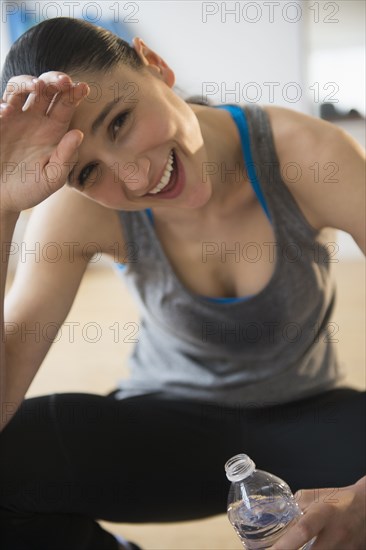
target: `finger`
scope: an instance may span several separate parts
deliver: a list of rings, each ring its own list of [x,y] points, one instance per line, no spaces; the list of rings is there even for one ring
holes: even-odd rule
[[[330,508],[319,507],[315,505],[308,513],[300,518],[295,525],[290,528],[271,548],[271,550],[283,550],[284,548],[287,550],[297,550],[300,548],[320,533],[325,526],[331,514]]]
[[[306,512],[310,506],[317,504],[330,504],[339,502],[340,495],[339,493],[345,489],[341,488],[323,488],[321,489],[316,488],[308,490],[300,490],[296,492],[294,496],[296,501],[300,507],[303,512]]]
[[[15,113],[15,109],[11,105],[0,100],[0,118],[3,119],[8,118],[13,114]]]
[[[68,175],[77,162],[78,158],[77,150],[82,142],[84,136],[80,130],[72,130],[66,134],[65,134],[52,154],[49,161],[44,170],[45,177],[50,187],[53,187],[52,191],[54,191],[65,183]]]
[[[333,532],[329,532],[328,530],[323,530],[317,537],[313,543],[310,550],[322,550],[339,549],[346,550],[349,548],[354,550],[355,546],[348,546],[349,541],[341,541],[338,536],[338,535]]]
[[[35,90],[35,84],[34,77],[29,75],[20,75],[14,77],[9,80],[4,91],[2,99],[7,103],[11,105],[15,109],[19,111],[21,110],[29,95],[29,94]]]
[[[68,123],[70,121],[75,109],[88,94],[90,90],[89,86],[85,83],[79,82],[81,83],[75,83],[67,90],[57,96],[47,112],[47,115],[53,120],[62,124]]]
[[[29,95],[23,107],[23,111],[33,110],[31,112],[38,113],[41,115],[45,115],[58,95],[70,89],[72,82],[69,76],[64,73],[53,71],[41,74],[36,80],[34,92]]]
[[[305,510],[312,504],[318,503],[320,498],[319,489],[304,490],[302,489],[297,491],[294,495],[295,500],[302,510],[303,511]]]

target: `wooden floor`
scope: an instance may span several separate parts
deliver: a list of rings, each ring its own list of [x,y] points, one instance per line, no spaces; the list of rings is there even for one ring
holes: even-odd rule
[[[123,363],[135,344],[127,342],[134,326],[126,323],[136,324],[138,331],[138,315],[133,302],[120,278],[107,267],[88,270],[65,325],[59,333],[59,339],[53,346],[28,392],[27,397],[46,394],[51,392],[78,391],[102,394],[114,389],[117,379],[128,375]],[[334,268],[338,282],[338,299],[333,321],[337,327],[338,348],[340,359],[347,369],[346,383],[356,388],[365,390],[365,263],[361,261],[334,263]],[[241,546],[225,515],[201,521],[167,524],[129,525],[100,522],[106,528],[140,544],[145,550],[239,550]]]

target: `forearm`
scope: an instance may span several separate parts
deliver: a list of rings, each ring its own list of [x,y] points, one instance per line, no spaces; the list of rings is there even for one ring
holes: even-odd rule
[[[361,491],[365,493],[366,491],[366,475],[361,478],[355,483],[355,487],[359,488],[360,490]]]
[[[1,239],[1,258],[0,267],[1,289],[0,327],[1,335],[0,358],[0,430],[5,426],[7,415],[6,366],[6,344],[4,320],[4,308],[5,288],[7,276],[9,257],[14,230],[19,216],[19,214],[1,212],[0,221]]]

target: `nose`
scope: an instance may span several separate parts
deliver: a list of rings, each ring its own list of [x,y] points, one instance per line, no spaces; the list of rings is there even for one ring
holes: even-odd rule
[[[149,182],[150,161],[146,158],[141,158],[136,161],[124,161],[115,163],[113,167],[115,169],[115,173],[118,180],[126,189],[133,192],[137,196],[141,196],[148,192]]]

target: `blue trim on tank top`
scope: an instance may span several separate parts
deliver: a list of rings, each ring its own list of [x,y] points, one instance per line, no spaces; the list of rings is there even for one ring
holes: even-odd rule
[[[245,115],[243,109],[236,105],[217,105],[216,108],[225,109],[229,111],[237,125],[239,131],[247,172],[254,191],[268,219],[272,223],[271,217],[256,174],[254,161],[253,160],[250,144],[249,131],[247,120]]]
[[[203,295],[198,295],[201,297],[205,299],[213,302],[226,303],[230,303],[246,301],[252,297],[252,295],[250,295],[243,297],[230,297],[226,298],[224,297],[211,297]]]
[[[242,149],[248,174],[248,176],[254,191],[268,219],[272,223],[271,217],[264,197],[257,177],[251,151],[248,124],[243,109],[236,105],[214,105],[215,108],[225,109],[229,111],[238,128],[241,141]],[[244,297],[230,297],[226,298],[222,297],[210,297],[202,295],[198,295],[210,301],[224,303],[231,303],[249,300],[253,295],[249,295]],[[154,220],[152,210],[149,208],[145,210],[149,218],[152,225],[154,225]]]
[[[150,220],[152,225],[154,225],[154,220],[152,212],[153,211],[149,208],[145,210]]]

